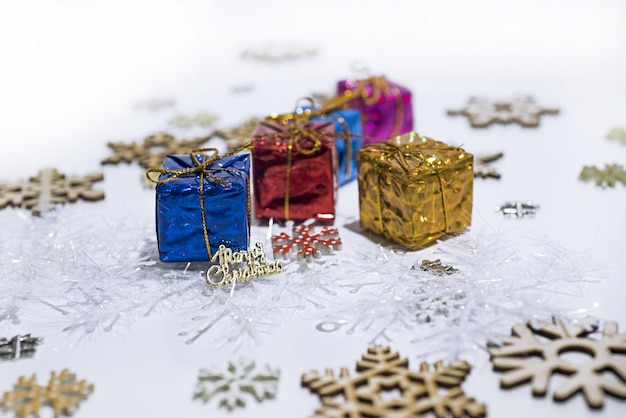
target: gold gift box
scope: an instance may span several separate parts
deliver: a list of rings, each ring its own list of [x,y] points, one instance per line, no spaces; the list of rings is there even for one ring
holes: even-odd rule
[[[360,214],[361,227],[374,232],[412,249],[423,248],[444,235],[460,233],[471,224],[473,188],[473,155],[458,147],[454,147],[413,132],[386,141],[366,146],[359,150],[357,156]]]

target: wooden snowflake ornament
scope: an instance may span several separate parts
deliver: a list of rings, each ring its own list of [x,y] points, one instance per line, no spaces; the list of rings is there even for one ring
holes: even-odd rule
[[[4,338],[0,338],[0,360],[14,360],[19,359],[32,358],[36,351],[36,347],[43,342],[42,338],[33,337],[29,334],[24,335],[16,335],[10,339]]]
[[[596,186],[604,187],[608,186],[613,188],[618,182],[625,186],[626,186],[626,171],[623,166],[616,164],[607,164],[604,169],[600,169],[595,166],[584,166],[579,175],[579,179],[586,182],[595,181]]]
[[[448,115],[452,116],[459,115],[467,116],[472,127],[487,127],[495,123],[504,124],[517,123],[524,127],[535,127],[539,126],[541,116],[547,114],[558,114],[559,110],[555,108],[543,108],[538,106],[532,97],[528,96],[523,96],[514,98],[510,100],[492,100],[481,97],[471,97],[466,108],[455,110],[448,110]]]
[[[275,398],[277,393],[280,371],[267,365],[261,368],[257,368],[254,362],[241,360],[237,363],[230,362],[225,372],[217,372],[207,369],[202,369],[199,374],[197,387],[193,399],[199,399],[206,403],[213,399],[217,399],[219,407],[224,408],[230,411],[238,407],[242,408],[246,406],[246,399],[252,397],[258,402]]]
[[[202,112],[194,115],[190,115],[180,114],[169,120],[169,124],[176,127],[183,129],[187,129],[191,128],[195,126],[205,127],[209,127],[215,123],[219,118],[217,115]]]
[[[622,143],[622,144],[626,144],[626,128],[613,128],[607,135],[607,139],[618,141]]]
[[[135,110],[146,110],[151,112],[155,112],[166,109],[174,107],[176,104],[176,99],[169,97],[153,97],[140,101],[136,102],[133,106]]]
[[[109,142],[108,146],[113,151],[112,155],[102,161],[101,164],[117,164],[121,162],[131,163],[136,160],[144,168],[148,169],[161,167],[165,156],[176,154],[188,154],[193,150],[201,147],[210,138],[206,137],[195,138],[190,140],[182,140],[176,141],[173,136],[165,133],[160,133],[146,137],[142,143]]]
[[[315,417],[344,418],[378,417],[383,418],[417,417],[432,410],[437,418],[453,417],[458,418],[465,417],[476,418],[486,416],[486,407],[464,394],[460,386],[470,371],[470,365],[464,361],[456,361],[448,365],[438,362],[432,368],[425,362],[421,363],[419,371],[409,371],[407,358],[400,358],[399,353],[391,352],[389,347],[374,346],[367,352],[357,364],[357,376],[351,376],[346,368],[342,368],[338,377],[329,369],[323,376],[314,371],[302,375],[302,386],[307,387],[321,398],[322,406],[315,412]]]
[[[16,207],[23,207],[30,210],[36,215],[52,210],[58,204],[63,204],[67,202],[76,202],[79,198],[89,201],[95,201],[104,199],[104,191],[92,190],[93,183],[103,180],[103,175],[99,173],[89,174],[83,177],[68,177],[54,169],[44,169],[26,182],[21,181],[12,184],[0,182],[0,210],[10,205]]]
[[[309,263],[314,258],[320,258],[323,253],[330,254],[335,250],[342,250],[342,242],[337,229],[333,228],[323,227],[321,231],[317,233],[313,233],[314,227],[303,224],[293,227],[293,237],[284,232],[272,236],[272,241],[274,256],[276,258],[290,259],[292,252],[295,252],[298,260],[305,260]]]
[[[474,178],[489,178],[500,179],[502,175],[489,164],[502,158],[504,154],[500,152],[499,153],[483,155],[475,156],[474,161]]]
[[[23,376],[19,377],[18,381],[14,386],[13,390],[4,393],[0,406],[6,411],[13,411],[17,417],[22,418],[31,416],[38,417],[42,407],[48,406],[52,408],[55,416],[70,416],[78,407],[93,391],[93,384],[88,384],[85,380],[77,381],[76,375],[65,369],[59,373],[52,372],[47,386],[41,386],[37,384],[36,374],[28,378]]]
[[[226,143],[228,150],[235,150],[251,140],[253,131],[262,120],[253,116],[238,126],[234,126],[226,129],[217,129],[213,135],[222,138]]]
[[[613,322],[606,322],[600,339],[588,338],[599,330],[597,323],[587,327],[580,325],[570,325],[561,320],[553,319],[553,323],[543,322],[520,324],[513,327],[511,336],[499,347],[489,349],[494,370],[505,372],[500,382],[503,388],[511,388],[527,382],[531,383],[533,396],[546,396],[551,375],[558,374],[567,375],[567,380],[554,391],[553,398],[558,401],[564,401],[581,391],[590,407],[599,408],[603,406],[604,394],[610,394],[622,399],[626,399],[626,358],[614,354],[626,354],[626,333],[618,333],[618,325]],[[563,354],[572,352],[589,354],[588,362],[575,364],[567,361]],[[606,372],[613,374],[614,379],[607,377]]]

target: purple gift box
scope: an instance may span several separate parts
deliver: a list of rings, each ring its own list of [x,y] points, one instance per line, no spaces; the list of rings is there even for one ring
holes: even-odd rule
[[[346,107],[357,109],[361,111],[363,124],[363,145],[371,144],[387,140],[413,130],[413,116],[411,98],[411,92],[406,88],[389,81],[383,76],[379,76],[361,80],[350,79],[339,81],[337,89],[337,96],[351,98]]]

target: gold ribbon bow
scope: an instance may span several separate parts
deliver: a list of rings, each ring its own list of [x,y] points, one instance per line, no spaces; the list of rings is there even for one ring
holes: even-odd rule
[[[161,184],[169,182],[182,176],[191,175],[197,175],[200,177],[199,182],[199,197],[204,238],[207,251],[210,260],[213,256],[210,246],[209,234],[208,233],[204,205],[204,178],[207,177],[221,185],[227,187],[231,187],[228,183],[213,173],[215,171],[222,171],[243,173],[246,177],[247,191],[247,203],[248,235],[250,231],[251,221],[251,206],[250,183],[245,171],[237,169],[218,167],[210,167],[216,162],[248,149],[252,148],[252,142],[248,142],[241,147],[220,156],[218,150],[214,148],[201,148],[192,150],[189,155],[194,165],[195,166],[182,169],[161,169],[154,168],[146,171],[146,176],[150,182],[157,184]],[[165,174],[170,174],[168,178],[154,180],[151,176],[152,173]],[[202,161],[199,160],[196,154],[209,151],[210,155]]]
[[[395,107],[396,113],[394,123],[394,128],[391,134],[391,138],[400,134],[402,122],[404,118],[404,106],[402,102],[401,91],[396,87],[392,87],[384,76],[376,76],[365,79],[355,81],[356,85],[354,88],[345,90],[342,95],[331,98],[322,105],[321,111],[326,113],[330,111],[346,107],[350,101],[359,96],[361,97],[366,105],[370,106],[377,103],[383,95],[390,91],[397,96],[395,103]],[[371,89],[371,93],[367,91]]]
[[[311,109],[301,109],[302,111],[283,114],[273,114],[265,119],[275,121],[285,125],[292,123],[301,126],[305,122],[309,121],[313,117],[325,117],[335,120],[342,125],[344,129],[343,134],[339,134],[335,133],[335,136],[344,140],[346,144],[346,161],[345,174],[346,178],[350,178],[352,171],[352,163],[353,151],[351,138],[357,135],[351,135],[349,125],[342,116],[330,113],[340,108],[327,108],[323,107],[319,109],[315,109],[315,100],[310,97],[305,97],[297,101],[303,100],[308,101],[311,105]]]

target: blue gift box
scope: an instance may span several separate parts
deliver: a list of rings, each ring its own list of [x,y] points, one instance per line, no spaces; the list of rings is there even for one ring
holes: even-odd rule
[[[209,261],[201,208],[204,207],[206,227],[212,254],[218,251],[218,247],[223,244],[234,251],[248,250],[249,230],[249,175],[250,163],[249,154],[242,154],[222,158],[210,165],[207,169],[208,174],[203,175],[203,183],[202,200],[200,196],[200,172],[195,172],[175,175],[170,173],[160,175],[159,182],[156,186],[156,223],[160,260],[166,262]],[[191,169],[198,167],[189,155],[170,155],[164,159],[163,170],[181,170]],[[196,155],[200,163],[210,157],[203,155]],[[222,185],[212,175],[222,180]]]
[[[311,122],[320,122],[335,121],[336,143],[339,159],[338,182],[340,186],[345,184],[357,178],[357,169],[356,156],[357,152],[362,146],[363,141],[362,134],[361,111],[354,109],[343,109],[329,112],[327,115],[310,117]],[[341,120],[343,119],[349,130],[349,138],[344,138],[345,127]],[[347,141],[350,140],[351,150],[351,156],[348,155],[348,150]]]

